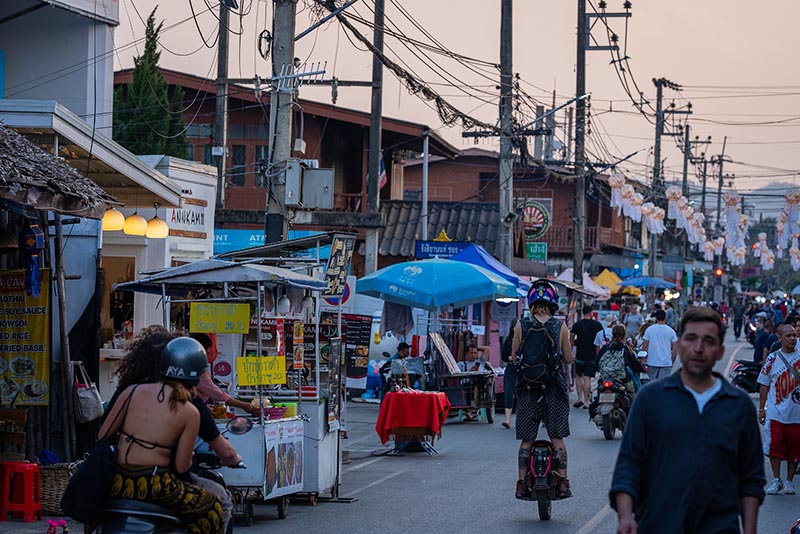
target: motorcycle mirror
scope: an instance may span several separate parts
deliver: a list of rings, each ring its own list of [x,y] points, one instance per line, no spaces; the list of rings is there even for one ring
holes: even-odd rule
[[[240,416],[232,419],[227,423],[226,428],[228,432],[234,435],[241,435],[245,434],[250,431],[253,427],[253,422],[252,420],[242,416]]]

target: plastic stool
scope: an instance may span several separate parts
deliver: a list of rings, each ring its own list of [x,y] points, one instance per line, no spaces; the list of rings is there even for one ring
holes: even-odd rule
[[[6,521],[9,513],[13,514],[21,514],[24,522],[33,522],[42,519],[42,512],[40,488],[40,476],[38,464],[24,462],[0,462],[0,517],[0,521]]]

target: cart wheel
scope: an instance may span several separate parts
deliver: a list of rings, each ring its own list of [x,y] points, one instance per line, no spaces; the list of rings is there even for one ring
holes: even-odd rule
[[[494,406],[490,406],[492,407],[488,407],[484,408],[486,413],[486,417],[488,424],[493,424],[494,420]]]
[[[244,516],[245,524],[248,526],[252,525],[254,521],[254,509],[252,503],[247,503],[244,508]]]
[[[284,519],[288,516],[289,506],[289,501],[288,497],[282,497],[278,499],[278,507],[277,505],[278,515],[279,519]]]

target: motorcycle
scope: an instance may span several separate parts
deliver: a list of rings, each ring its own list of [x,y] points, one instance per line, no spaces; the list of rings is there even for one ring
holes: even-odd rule
[[[606,440],[612,440],[617,429],[624,430],[632,399],[624,383],[615,379],[601,379],[598,383],[594,398],[589,408],[589,416],[602,431]]]
[[[637,358],[645,369],[639,373],[639,380],[642,386],[646,385],[650,380],[648,372],[648,367],[646,363],[647,355],[648,355],[646,351],[640,350],[637,354]]]
[[[758,329],[755,320],[752,318],[748,318],[744,325],[744,329],[743,334],[747,340],[751,344],[749,345],[754,345],[757,332]]]
[[[740,388],[749,393],[754,393],[758,392],[761,385],[757,383],[757,379],[761,370],[761,364],[748,360],[737,359],[735,364],[732,366],[729,378],[732,384]]]
[[[529,471],[525,481],[530,491],[530,500],[537,502],[538,512],[540,520],[550,520],[552,513],[552,502],[561,499],[558,494],[558,487],[563,477],[557,471],[560,467],[560,462],[556,456],[552,443],[547,440],[538,440],[533,443]]]
[[[164,507],[148,502],[135,500],[117,499],[108,502],[105,507],[101,510],[100,521],[97,531],[101,534],[122,534],[126,533],[153,534],[182,533],[186,531],[180,520]],[[219,457],[212,453],[195,453],[193,470],[199,476],[213,481],[225,487],[223,476],[217,471],[222,466]],[[237,417],[229,420],[224,433],[239,435],[249,432],[253,427],[253,422],[245,417]],[[227,467],[234,468],[246,468],[244,463],[240,462],[236,465]],[[227,534],[232,534],[233,521],[229,521]]]

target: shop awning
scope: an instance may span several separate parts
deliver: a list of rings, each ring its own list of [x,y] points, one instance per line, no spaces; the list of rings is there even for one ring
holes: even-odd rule
[[[100,219],[108,208],[118,205],[115,199],[90,180],[60,159],[35,145],[10,128],[0,125],[0,198],[12,201],[28,207],[82,217]]]
[[[239,263],[213,259],[194,262],[170,268],[153,275],[134,281],[115,284],[113,289],[161,295],[163,285],[168,296],[185,296],[190,292],[202,287],[206,288],[231,284],[265,283],[276,284],[283,284],[294,287],[316,291],[321,291],[327,288],[327,282],[282,268],[252,263]]]
[[[639,289],[632,287],[623,287],[621,278],[611,271],[604,269],[598,276],[594,278],[594,282],[599,285],[608,289],[613,296],[619,293],[628,294],[635,296],[640,296],[641,292]]]
[[[155,202],[166,207],[179,207],[182,192],[178,185],[104,134],[93,130],[89,124],[65,107],[55,101],[0,99],[0,122],[29,138],[36,144],[52,146],[57,135],[59,148],[58,155],[67,163],[87,176],[109,194],[127,207],[152,206]]]
[[[597,300],[607,300],[610,296],[610,292],[608,288],[598,285],[590,278],[588,274],[584,272],[582,279],[582,285],[585,290]],[[573,283],[573,268],[566,268],[556,279],[556,281]]]
[[[472,243],[463,250],[450,258],[452,261],[461,261],[485,268],[507,280],[516,286],[519,293],[523,296],[527,295],[527,292],[530,287],[530,283],[521,279],[518,275],[495,258],[479,245]]]

